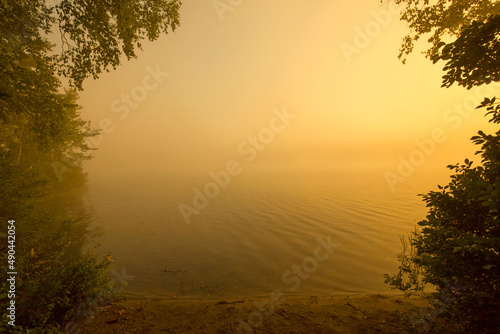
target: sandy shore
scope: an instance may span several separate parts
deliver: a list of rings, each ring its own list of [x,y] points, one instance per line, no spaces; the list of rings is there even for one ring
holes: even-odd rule
[[[266,297],[226,299],[124,299],[103,307],[100,311],[88,319],[80,321],[76,326],[83,333],[251,333],[401,333],[404,329],[404,324],[399,315],[416,313],[415,308],[428,306],[428,301],[422,298],[407,298],[397,295],[386,296],[377,294],[367,295],[301,296],[272,295]]]

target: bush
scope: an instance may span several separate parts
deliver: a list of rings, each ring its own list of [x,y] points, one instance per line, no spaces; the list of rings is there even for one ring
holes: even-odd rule
[[[8,160],[0,160],[0,184],[6,196],[0,199],[0,211],[1,227],[0,242],[1,279],[0,304],[3,321],[0,325],[0,332],[45,333],[57,332],[69,321],[82,315],[91,308],[96,306],[105,298],[109,301],[110,291],[106,269],[111,261],[109,257],[99,262],[97,256],[90,253],[82,254],[82,249],[85,239],[86,225],[83,218],[56,218],[48,213],[44,213],[48,203],[40,202],[48,186],[41,176],[31,168],[22,164],[11,165]],[[16,328],[7,324],[6,309],[9,302],[7,281],[8,245],[6,238],[7,224],[9,219],[15,219],[15,271],[17,272],[15,286]]]
[[[392,276],[385,275],[388,284],[407,293],[414,291],[423,291],[424,284],[429,284],[438,290],[433,295],[434,303],[440,309],[435,314],[442,320],[458,325],[459,331],[468,332],[497,332],[500,318],[500,173],[500,130],[493,135],[487,135],[481,131],[471,139],[476,145],[481,145],[481,149],[476,153],[482,155],[482,166],[472,167],[473,163],[466,159],[464,164],[451,165],[447,167],[455,172],[449,184],[434,191],[421,195],[430,211],[425,219],[418,223],[421,229],[411,233],[409,244],[399,256],[401,264],[399,273]],[[494,99],[484,99],[480,107],[487,107],[487,115],[492,115],[490,122],[500,124],[500,106]]]
[[[16,298],[16,325],[17,329],[41,331],[45,330],[57,332],[58,328],[63,328],[65,323],[80,316],[90,308],[98,306],[104,295],[108,296],[110,292],[106,270],[111,261],[110,256],[99,262],[96,255],[89,253],[81,255],[71,247],[72,243],[68,237],[68,232],[74,225],[76,221],[67,221],[57,231],[51,232],[44,228],[39,229],[26,240],[20,240],[16,246]],[[7,281],[3,280],[0,298],[1,302],[9,302],[7,295]],[[48,221],[36,222],[45,226],[53,226],[54,222]],[[10,330],[13,328],[4,321],[2,325]],[[6,259],[2,255],[2,263],[6,263]]]

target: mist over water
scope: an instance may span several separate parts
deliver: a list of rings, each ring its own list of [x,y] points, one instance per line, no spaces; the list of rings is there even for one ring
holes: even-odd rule
[[[277,289],[292,294],[327,293],[389,292],[389,288],[383,283],[383,273],[394,273],[398,265],[396,255],[401,249],[399,235],[409,233],[418,221],[425,217],[426,207],[416,194],[435,189],[437,184],[447,180],[445,172],[418,172],[392,193],[384,177],[383,170],[248,170],[231,178],[229,184],[219,192],[199,214],[193,214],[188,225],[179,210],[180,203],[192,206],[196,188],[203,192],[203,186],[212,180],[207,173],[162,174],[146,173],[127,175],[91,174],[86,198],[92,209],[92,225],[103,229],[103,233],[90,247],[100,253],[112,252],[115,270],[135,277],[125,287],[124,293],[141,296],[191,296],[204,297],[254,295],[266,295]],[[330,255],[325,247],[315,250],[329,239],[336,246]]]
[[[475,91],[458,88],[441,89],[442,71],[422,56],[410,58],[405,66],[396,57],[406,27],[377,2],[365,1],[351,5],[326,0],[312,6],[307,2],[266,2],[252,1],[237,7],[221,20],[211,2],[183,4],[183,21],[177,32],[145,46],[143,55],[90,83],[81,96],[84,115],[104,131],[94,140],[95,158],[84,165],[90,176],[86,198],[92,209],[92,225],[104,232],[90,247],[102,254],[113,252],[115,270],[136,277],[127,284],[125,293],[143,296],[183,296],[264,295],[276,289],[289,293],[389,292],[382,275],[398,270],[397,254],[401,251],[400,235],[409,233],[428,211],[419,195],[448,182],[447,166],[472,157],[476,148],[468,140],[480,129],[489,131],[483,114],[473,110],[482,99],[499,88]],[[346,58],[342,45],[355,45],[357,32],[376,23],[381,14],[391,21],[358,52]],[[229,185],[205,192],[206,186],[217,183],[210,174],[224,172],[230,173]],[[324,261],[325,250],[317,248],[328,238],[338,246]],[[387,183],[386,172],[392,173],[394,183]],[[144,81],[156,86],[152,90],[144,88]]]

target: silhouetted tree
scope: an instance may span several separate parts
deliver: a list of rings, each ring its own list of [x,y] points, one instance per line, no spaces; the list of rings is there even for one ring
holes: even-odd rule
[[[437,311],[427,321],[429,326],[419,327],[419,331],[439,332],[445,330],[433,321],[437,318],[459,324],[450,332],[496,333],[500,325],[500,196],[500,131],[489,135],[480,130],[477,136],[472,137],[473,143],[482,147],[476,153],[482,157],[482,165],[474,167],[472,161],[466,159],[464,164],[447,166],[455,173],[448,184],[426,194],[422,195],[430,212],[425,219],[418,223],[421,227],[410,235],[408,243],[403,242],[404,251],[398,256],[401,263],[398,274],[385,276],[387,284],[406,292],[423,291],[425,284],[430,284],[437,289],[433,301]],[[431,5],[428,1],[394,0],[407,5],[402,14],[402,19],[406,21],[413,33],[405,37],[400,57],[406,56],[413,48],[413,41],[426,33],[432,33],[431,46],[426,55],[435,62],[442,60],[446,61],[443,86],[448,87],[455,83],[469,88],[499,80],[500,58],[500,17],[493,14],[498,13],[500,3],[491,1],[439,0]],[[491,116],[490,122],[500,125],[500,106],[495,98],[486,98],[478,108],[487,108],[487,115]],[[456,37],[454,41],[447,43],[441,40],[446,33]]]
[[[91,150],[83,139],[99,133],[80,117],[76,89],[82,89],[82,82],[89,77],[97,78],[99,74],[119,65],[123,56],[127,59],[134,58],[144,39],[154,40],[179,24],[180,0],[101,0],[97,1],[61,0],[54,6],[48,6],[49,1],[33,0],[1,0],[0,5],[0,228],[0,254],[2,285],[0,300],[3,321],[0,325],[0,331],[11,331],[13,327],[8,326],[5,318],[8,302],[6,276],[9,260],[18,272],[16,283],[16,331],[25,332],[31,328],[39,328],[35,332],[57,332],[73,315],[77,316],[103,299],[103,293],[108,287],[105,271],[111,260],[107,258],[100,262],[91,254],[75,254],[75,245],[82,245],[82,236],[75,236],[86,228],[79,217],[55,217],[38,203],[52,186],[58,183],[51,165],[55,161],[62,161],[78,174],[82,174],[81,162],[90,157]],[[7,241],[5,234],[9,220],[15,220],[16,239]],[[57,49],[50,44],[47,36],[53,33],[59,34],[61,42]],[[58,74],[68,77],[71,86],[68,90],[63,87]],[[15,258],[7,255],[9,249],[15,250]]]
[[[47,5],[47,1],[36,1],[2,0],[0,4],[0,31],[4,39],[16,53],[45,55],[49,47],[46,38],[41,34],[51,34],[53,30],[58,31],[61,41],[58,52],[50,58],[59,73],[65,75],[76,88],[81,89],[84,79],[90,76],[97,78],[102,72],[119,66],[123,54],[127,59],[136,58],[136,49],[141,49],[141,43],[144,39],[155,40],[163,33],[175,30],[179,23],[181,1],[177,0],[105,0],[95,1],[63,0],[51,7]]]

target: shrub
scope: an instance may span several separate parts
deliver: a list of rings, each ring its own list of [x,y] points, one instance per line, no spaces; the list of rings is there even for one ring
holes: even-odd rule
[[[72,226],[74,222],[66,224],[55,232],[47,232],[47,229],[40,229],[30,235],[29,241],[23,240],[16,249],[16,301],[16,327],[41,331],[45,330],[52,331],[63,327],[65,323],[80,316],[90,308],[97,306],[102,300],[102,296],[109,293],[108,280],[106,270],[111,261],[110,256],[99,262],[97,256],[91,253],[80,255],[71,247],[72,243],[67,237],[68,225]],[[7,297],[7,282],[3,280],[0,298],[1,302],[10,301]],[[4,320],[3,323],[4,329],[12,329]],[[47,227],[53,222],[44,221]],[[6,264],[6,259],[2,257],[2,262]]]
[[[8,245],[5,235],[1,234],[0,241],[1,280],[0,303],[2,319],[0,326],[0,332],[47,333],[57,332],[67,322],[99,304],[105,295],[109,301],[110,290],[106,270],[111,261],[109,257],[99,262],[97,256],[90,253],[82,253],[82,248],[86,226],[83,218],[57,218],[44,212],[43,203],[37,203],[43,196],[45,184],[37,173],[21,165],[11,166],[0,159],[0,182],[6,195],[0,201],[2,205],[0,209],[1,231],[7,231],[7,223],[9,219],[15,219],[15,271],[17,272],[15,285],[16,327],[14,328],[7,323],[6,312],[7,305],[10,301],[6,277],[8,270]]]
[[[441,308],[437,313],[440,318],[457,325],[465,332],[496,332],[499,326],[500,306],[500,137],[500,130],[491,136],[479,131],[478,135],[471,138],[474,144],[482,146],[476,154],[482,155],[482,165],[474,167],[472,162],[466,159],[464,163],[447,167],[455,172],[447,186],[438,186],[439,191],[432,191],[422,196],[429,210],[427,217],[417,224],[422,228],[411,234],[408,247],[398,256],[401,263],[399,273],[392,276],[385,275],[388,284],[407,293],[414,291],[423,291],[424,284],[431,284],[438,291],[432,295],[436,304]],[[500,124],[500,106],[494,99],[484,99],[480,107],[486,107],[493,123]]]

